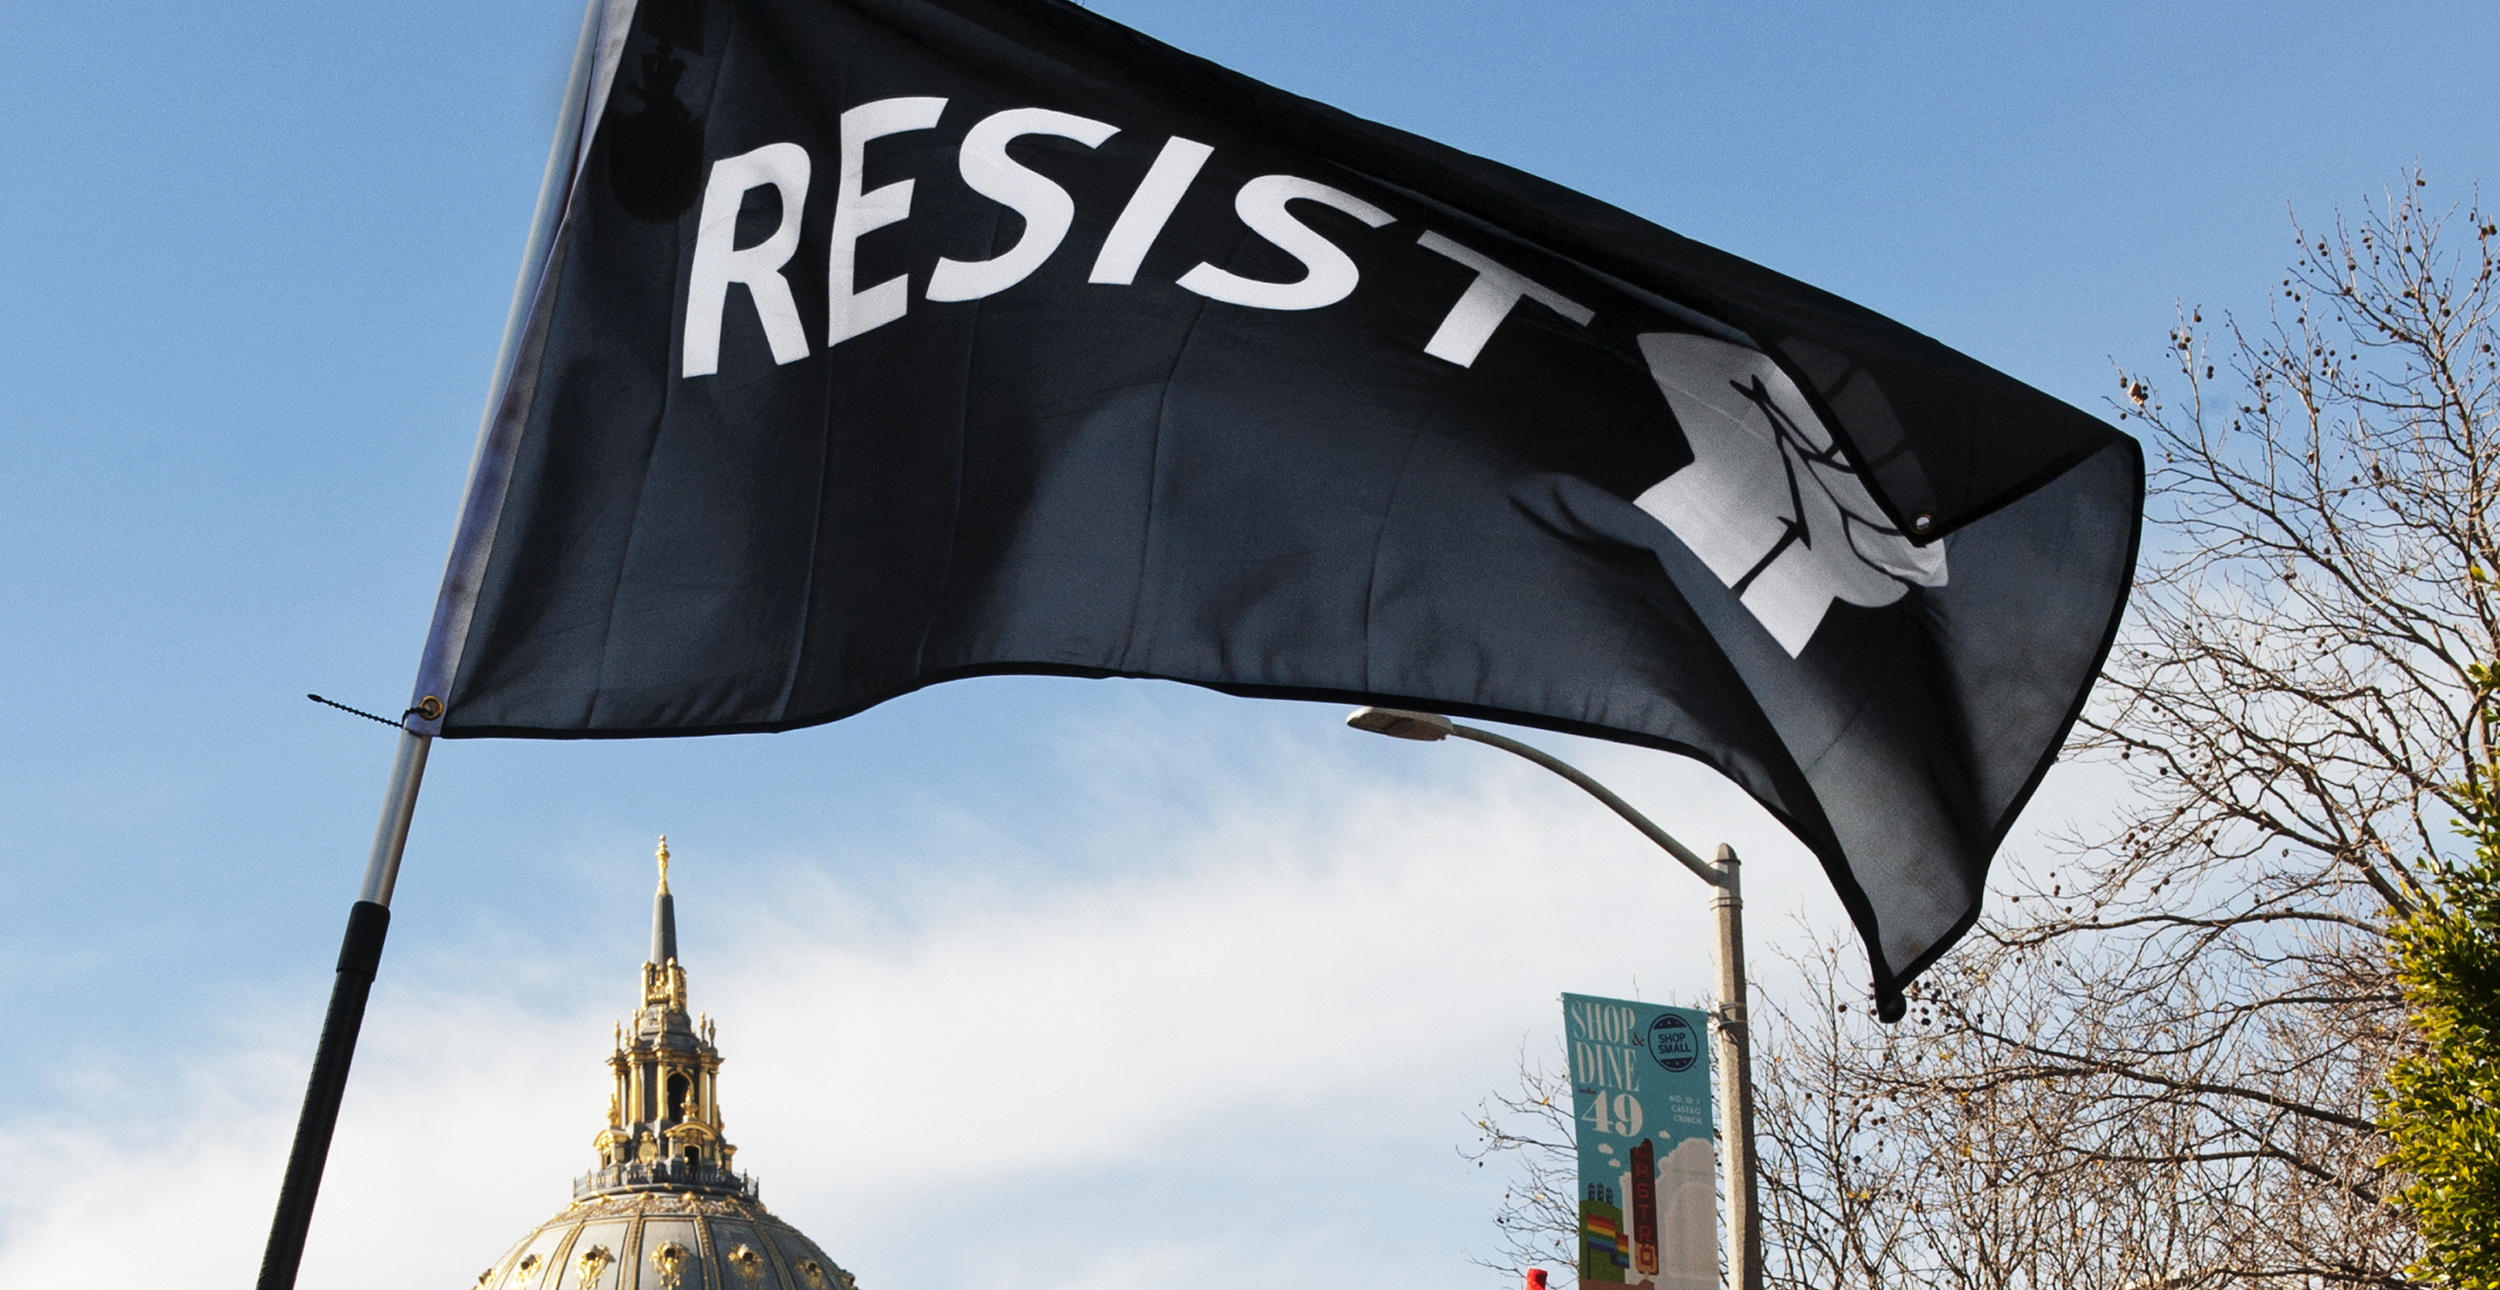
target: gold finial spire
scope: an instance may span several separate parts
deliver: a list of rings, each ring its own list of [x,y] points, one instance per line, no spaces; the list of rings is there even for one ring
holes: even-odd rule
[[[618,1022],[608,1063],[612,1077],[609,1113],[593,1140],[599,1165],[576,1183],[576,1198],[643,1192],[688,1192],[753,1198],[752,1184],[733,1169],[735,1147],[723,1139],[716,1081],[720,1065],[712,1019],[689,1011],[685,970],[678,960],[673,897],[666,882],[671,853],[664,835],[654,848],[660,886],[653,899],[651,951],[641,970],[642,996],[630,1029]]]

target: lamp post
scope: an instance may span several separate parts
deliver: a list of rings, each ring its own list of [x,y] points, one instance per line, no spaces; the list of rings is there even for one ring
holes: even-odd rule
[[[1603,785],[1553,755],[1493,732],[1463,725],[1436,714],[1366,706],[1348,715],[1347,724],[1355,729],[1419,742],[1437,742],[1453,736],[1501,749],[1554,772],[1599,800],[1713,888],[1717,981],[1715,1027],[1720,1053],[1717,1070],[1720,1135],[1724,1145],[1723,1177],[1729,1201],[1726,1224],[1731,1290],[1762,1290],[1762,1243],[1758,1204],[1758,1171],[1754,1145],[1754,1115],[1738,857],[1729,845],[1718,845],[1713,861],[1705,861]]]

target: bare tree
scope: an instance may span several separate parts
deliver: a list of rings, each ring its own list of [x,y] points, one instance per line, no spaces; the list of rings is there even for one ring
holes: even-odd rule
[[[1915,1284],[2002,1288],[2402,1285],[2420,1242],[2395,1197],[2372,1100],[2387,1067],[2411,1045],[2386,939],[2459,851],[2457,782],[2494,752],[2474,714],[2494,697],[2482,666],[2499,658],[2500,392],[2496,227],[2474,201],[2438,208],[2418,171],[2356,216],[2315,232],[2294,222],[2297,256],[2265,321],[2179,319],[2164,382],[2122,370],[2120,416],[2141,427],[2154,468],[2145,557],[2132,612],[2069,751],[2118,768],[2133,789],[2109,834],[2066,838],[2049,871],[2001,873],[1987,919],[1914,990],[1911,1018],[1884,1029],[1852,1003],[1831,946],[1807,959],[1815,989],[1765,1018],[1762,1051],[1766,1223],[1776,1282],[1821,1287]]]
[[[2039,1054],[2058,1046],[2109,1040],[2073,1013],[2072,976],[2087,965],[2013,959],[1984,966],[1959,959],[1919,991],[1903,1024],[1882,1028],[1848,1002],[1839,947],[1825,944],[1811,960],[1812,988],[1771,1015],[1764,1034],[1779,1056],[1762,1096],[1766,1203],[1774,1284],[1801,1287],[1953,1286],[1981,1290],[2184,1287],[2229,1284],[2237,1270],[2225,1260],[2244,1201],[2261,1181],[2255,1156],[2199,1147],[2214,1108],[2196,1097],[2145,1098],[2126,1073],[2073,1063],[2051,1075]]]
[[[1757,1132],[1768,1286],[1813,1286],[1821,1290],[1906,1284],[1915,1278],[1910,1268],[1930,1261],[1911,1248],[1929,1221],[1920,1191],[1919,1154],[1901,1147],[1905,1136],[1892,1129],[1881,1094],[1858,1075],[1861,1063],[1887,1061],[1883,1030],[1866,1026],[1871,1014],[1862,1006],[1851,1016],[1851,991],[1841,984],[1838,951],[1819,945],[1807,960],[1806,995],[1757,1012]]]
[[[1503,1195],[1495,1211],[1496,1245],[1492,1254],[1466,1256],[1478,1265],[1506,1273],[1515,1285],[1532,1266],[1548,1269],[1563,1286],[1576,1281],[1579,1216],[1573,1092],[1561,1051],[1549,1062],[1532,1056],[1523,1040],[1514,1088],[1487,1096],[1473,1120],[1477,1140],[1460,1154],[1480,1167],[1500,1162],[1506,1169]]]
[[[1923,1163],[1970,1153],[1969,1168],[1920,1173],[1898,1193],[1924,1220],[1917,1247],[1959,1240],[1963,1261],[1920,1270],[1924,1281],[1990,1286],[2399,1285],[2419,1246],[2384,1165],[2372,1096],[2409,1039],[2385,938],[2461,844],[2450,824],[2463,769],[2486,759],[2483,664],[2500,655],[2492,507],[2500,498],[2500,384],[2494,381],[2495,229],[2475,204],[2436,210],[2417,172],[2381,202],[2319,234],[2294,224],[2299,253],[2263,326],[2185,315],[2170,337],[2175,397],[2123,371],[2121,416],[2141,424],[2155,459],[2150,533],[2137,598],[2073,750],[2115,762],[2134,790],[2110,836],[2070,838],[2053,872],[2007,875],[1990,918],[1925,982],[1903,1033],[1831,1038],[1837,1093],[1891,1109],[1891,1129]],[[1969,1183],[2033,1208],[2026,1214],[1952,1194]]]

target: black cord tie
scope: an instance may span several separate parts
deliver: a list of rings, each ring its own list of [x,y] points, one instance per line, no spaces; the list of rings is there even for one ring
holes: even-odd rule
[[[416,708],[410,708],[403,715],[401,720],[395,720],[330,700],[320,695],[308,693],[306,697],[311,701],[398,729],[404,729],[403,723],[405,715],[416,712]]]

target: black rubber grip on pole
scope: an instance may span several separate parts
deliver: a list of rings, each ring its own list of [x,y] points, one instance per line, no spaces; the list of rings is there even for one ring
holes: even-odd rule
[[[258,1290],[293,1290],[362,1020],[389,924],[389,909],[375,902],[359,901],[353,905],[338,960],[335,980],[257,1284]]]
[[[390,916],[388,907],[373,902],[360,900],[352,906],[347,930],[335,968],[340,973],[356,973],[370,982],[376,974]],[[353,1035],[348,1042],[352,1051]]]

